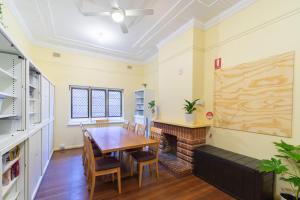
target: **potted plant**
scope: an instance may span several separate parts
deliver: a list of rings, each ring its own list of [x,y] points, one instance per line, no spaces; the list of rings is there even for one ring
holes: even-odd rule
[[[195,104],[196,106],[196,104],[199,99],[196,99],[192,101],[189,101],[185,99],[185,103],[186,102],[184,106],[185,114],[186,123],[187,122],[193,122],[195,121],[195,117],[194,112],[196,109]]]
[[[156,109],[155,100],[150,100],[152,101],[148,102],[148,108],[150,109],[152,116],[152,118],[155,118],[156,113]]]
[[[279,153],[279,155],[277,155],[269,160],[262,160],[259,166],[259,170],[262,172],[273,172],[278,175],[280,175],[280,180],[287,182],[290,186],[293,192],[293,195],[285,193],[281,193],[281,195],[282,199],[289,200],[300,200],[299,196],[300,192],[300,145],[296,146],[289,144],[288,144],[281,140],[281,142],[274,142],[275,145]],[[289,169],[288,167],[283,161],[289,165]]]

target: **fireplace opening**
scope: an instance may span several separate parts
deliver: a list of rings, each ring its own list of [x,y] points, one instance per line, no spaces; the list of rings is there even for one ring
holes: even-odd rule
[[[172,135],[167,134],[163,134],[163,141],[162,148],[162,152],[168,154],[176,155],[177,149],[177,137]]]

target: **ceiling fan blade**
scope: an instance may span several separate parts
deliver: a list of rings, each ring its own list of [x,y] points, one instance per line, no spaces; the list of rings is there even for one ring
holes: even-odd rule
[[[119,6],[119,0],[112,0],[110,1],[112,8],[117,9],[121,8]]]
[[[122,32],[126,34],[127,32],[128,34],[128,29],[125,23],[121,23],[120,25]]]
[[[110,16],[111,14],[111,12],[109,11],[105,11],[107,12],[83,12],[81,13],[85,16]]]
[[[125,10],[125,16],[139,16],[148,15],[152,15],[154,14],[154,10],[152,9],[128,9],[130,10]]]

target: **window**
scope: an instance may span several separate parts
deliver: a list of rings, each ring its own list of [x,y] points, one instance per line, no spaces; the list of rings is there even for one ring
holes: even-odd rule
[[[122,117],[123,115],[122,111],[123,107],[122,103],[123,90],[119,89],[98,88],[88,87],[71,86],[71,119],[92,118],[113,118]]]

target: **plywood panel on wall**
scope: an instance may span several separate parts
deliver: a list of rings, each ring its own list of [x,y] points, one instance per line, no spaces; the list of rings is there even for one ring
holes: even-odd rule
[[[215,73],[214,109],[215,115],[214,126],[216,127],[232,129],[257,133],[288,137],[291,137],[292,133],[293,88],[293,79],[294,57],[294,52],[290,52],[253,62],[242,64],[235,67],[218,70]]]

